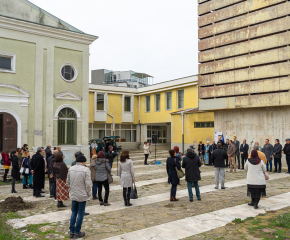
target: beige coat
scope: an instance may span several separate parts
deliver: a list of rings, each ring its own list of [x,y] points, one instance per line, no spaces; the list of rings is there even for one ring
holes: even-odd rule
[[[244,167],[247,172],[247,184],[252,185],[266,185],[266,182],[264,172],[266,172],[266,167],[262,160],[258,165],[254,165],[252,164],[248,161],[246,161],[245,167]]]
[[[91,176],[90,170],[86,167],[81,164],[81,163],[77,162],[76,165],[73,166],[69,169],[67,179],[66,185],[69,187],[69,191],[70,199],[73,201],[80,202],[89,201],[92,193]]]
[[[235,157],[236,155],[236,148],[234,144],[230,145],[229,144],[227,154],[231,157]]]
[[[121,186],[124,188],[132,187],[133,183],[133,180],[135,180],[134,172],[133,163],[131,159],[127,159],[126,162],[122,163],[120,161],[118,168],[119,174],[121,181]]]
[[[150,154],[150,149],[149,151],[150,146],[147,144],[146,146],[145,143],[143,147],[144,151],[144,154]]]

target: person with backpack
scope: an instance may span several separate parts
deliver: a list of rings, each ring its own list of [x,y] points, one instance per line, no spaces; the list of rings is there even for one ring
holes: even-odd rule
[[[5,172],[3,177],[3,181],[4,183],[8,183],[9,181],[8,182],[7,177],[11,164],[11,162],[9,158],[9,154],[10,152],[8,151],[3,152],[1,153],[2,157],[2,162],[3,164],[1,165],[4,165]]]

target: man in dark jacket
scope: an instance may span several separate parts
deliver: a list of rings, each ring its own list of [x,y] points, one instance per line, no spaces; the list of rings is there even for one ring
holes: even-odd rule
[[[269,164],[270,166],[270,172],[272,172],[272,168],[273,152],[273,145],[269,143],[269,139],[266,139],[265,142],[264,146],[262,150],[262,152],[266,155],[267,161],[266,168],[268,172],[269,169]]]
[[[40,194],[45,192],[40,190],[44,188],[45,170],[45,164],[42,154],[41,156],[42,148],[40,147],[38,148],[37,149],[37,153],[34,155],[33,156],[31,162],[31,172],[33,175],[33,195],[36,197],[44,197],[44,196]]]
[[[58,150],[54,150],[53,154],[47,159],[47,166],[48,170],[47,172],[49,180],[49,184],[50,198],[54,197],[55,195],[54,185],[55,179],[53,175],[53,170],[52,172],[53,166],[54,161],[56,154],[57,156]]]
[[[226,143],[224,144],[223,148],[227,155],[226,162],[226,167],[229,167],[230,166],[227,152],[228,150],[229,143],[229,139],[226,139]]]
[[[48,144],[46,150],[45,148],[46,160],[48,160],[48,159],[52,154],[51,150],[51,146],[49,145]],[[47,165],[48,167],[48,164]]]
[[[235,163],[237,159],[238,161],[238,169],[240,169],[240,142],[238,141],[236,136],[234,136],[234,140],[233,144],[234,144],[236,148],[235,161]]]
[[[215,189],[219,189],[219,176],[221,180],[221,189],[225,189],[224,185],[225,167],[225,160],[227,156],[225,151],[222,148],[222,144],[220,143],[217,144],[217,149],[213,152],[212,156],[213,162],[214,160],[215,174]]]
[[[188,190],[190,201],[191,202],[193,202],[193,197],[192,188],[194,184],[197,198],[200,202],[201,198],[200,193],[198,182],[201,179],[199,167],[201,167],[201,163],[199,158],[196,153],[194,153],[192,148],[188,148],[187,151],[186,157],[183,158],[182,167],[183,168],[185,168],[185,179],[187,182]]]
[[[248,158],[248,153],[249,147],[247,143],[246,144],[246,139],[244,139],[243,142],[240,147],[241,157],[242,169],[244,169],[244,165]]]
[[[109,164],[111,167],[112,169],[113,162],[115,157],[120,153],[117,152],[116,154],[113,150],[113,145],[112,147],[110,144],[109,149],[107,153],[107,159],[109,160]]]
[[[277,172],[277,170],[278,170],[278,173],[281,173],[281,164],[282,150],[282,146],[279,141],[279,139],[276,139],[275,141],[275,145],[273,147],[273,151],[274,161],[275,171],[273,172]],[[278,169],[277,169],[277,165],[279,165],[279,169]]]
[[[284,141],[286,141],[286,145],[285,143],[282,153],[284,153],[286,156],[286,160],[288,167],[288,172],[287,170],[286,174],[290,174],[290,138],[288,138]]]
[[[209,165],[214,165],[213,161],[212,163],[212,159],[211,155],[212,155],[214,150],[216,150],[216,146],[218,145],[215,144],[215,140],[213,140],[212,143],[212,145],[210,145],[209,150]]]

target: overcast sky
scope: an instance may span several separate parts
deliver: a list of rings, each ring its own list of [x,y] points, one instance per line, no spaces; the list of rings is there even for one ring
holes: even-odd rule
[[[139,72],[143,72],[153,76],[155,83],[171,80],[197,74],[198,73],[197,52],[197,1],[191,0],[48,0],[29,0],[54,15],[86,33],[100,37],[90,47],[90,70],[101,69],[105,69],[119,71],[131,70]]]

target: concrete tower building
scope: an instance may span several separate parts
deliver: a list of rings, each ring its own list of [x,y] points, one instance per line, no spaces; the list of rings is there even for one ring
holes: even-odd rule
[[[257,141],[264,142],[264,138],[269,138],[272,144],[277,137],[284,141],[285,138],[290,136],[290,57],[290,2],[283,0],[198,0],[199,49],[199,106],[200,110],[214,110],[215,131],[222,132],[228,136],[237,135],[239,139],[246,138],[248,142]]]

